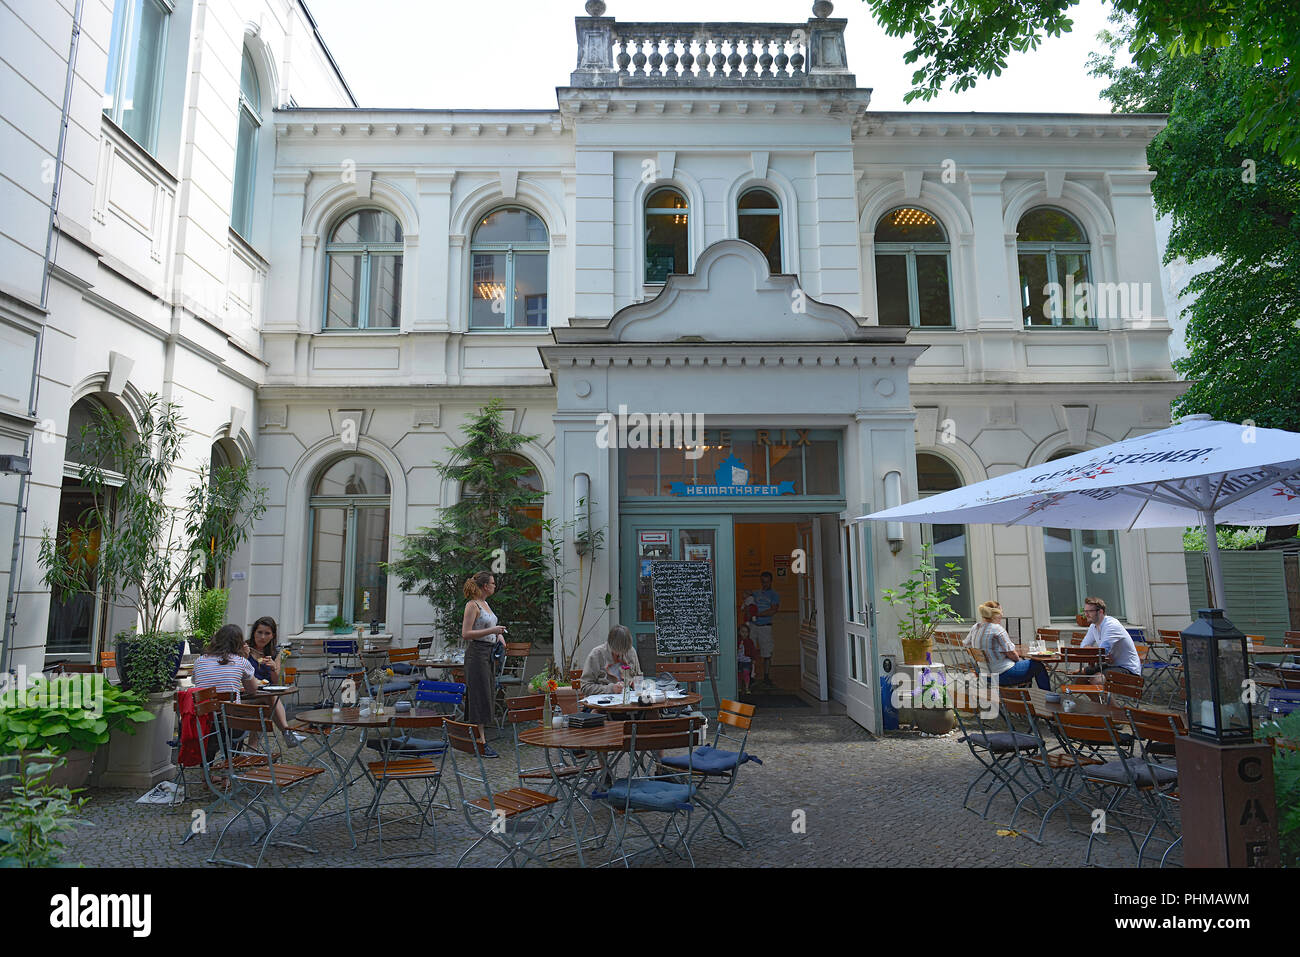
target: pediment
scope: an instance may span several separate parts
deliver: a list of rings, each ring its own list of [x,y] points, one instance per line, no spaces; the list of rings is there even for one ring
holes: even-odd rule
[[[636,343],[709,342],[827,342],[881,339],[878,327],[864,325],[843,308],[817,301],[805,293],[794,275],[771,275],[764,255],[750,243],[729,238],[709,246],[698,258],[694,274],[669,276],[657,298],[623,308],[606,321],[576,321],[568,328],[554,329],[558,343],[595,342]]]

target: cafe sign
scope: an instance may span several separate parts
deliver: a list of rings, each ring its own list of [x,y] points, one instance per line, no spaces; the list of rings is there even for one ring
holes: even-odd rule
[[[678,482],[671,483],[671,494],[675,496],[696,497],[772,497],[795,492],[793,481],[785,481],[775,485],[749,485],[749,470],[742,461],[733,454],[723,461],[714,472],[714,483],[709,485],[689,484]]]

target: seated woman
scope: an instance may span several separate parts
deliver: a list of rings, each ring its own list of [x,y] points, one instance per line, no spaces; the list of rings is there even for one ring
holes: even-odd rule
[[[259,682],[265,681],[274,684],[280,683],[280,650],[278,646],[278,631],[275,620],[269,616],[265,616],[252,623],[249,644],[250,651],[248,657],[254,668],[255,676]]]
[[[259,684],[253,663],[250,659],[250,650],[239,625],[228,624],[222,627],[207,644],[203,653],[195,662],[193,670],[193,687],[198,688],[212,688],[219,692],[235,694],[237,702],[247,697],[247,703],[270,705],[273,699],[258,695]],[[274,699],[273,721],[284,734],[286,741],[291,748],[301,745],[306,738],[288,730],[283,706],[278,699]]]
[[[581,680],[581,694],[585,697],[590,695],[622,693],[625,682],[641,675],[640,665],[634,648],[631,633],[625,626],[615,625],[610,630],[607,641],[593,649],[587,657]]]
[[[989,672],[998,676],[1000,686],[1016,686],[1027,684],[1032,678],[1041,690],[1051,691],[1050,677],[1043,664],[1020,656],[1002,624],[1002,611],[999,603],[992,601],[980,605],[978,609],[979,620],[971,629],[964,641],[965,645],[979,649],[987,655]]]

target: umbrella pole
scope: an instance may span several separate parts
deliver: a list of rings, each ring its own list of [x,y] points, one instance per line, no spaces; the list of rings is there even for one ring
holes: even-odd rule
[[[1206,542],[1207,554],[1209,559],[1211,579],[1211,588],[1210,603],[1211,607],[1223,609],[1225,604],[1224,591],[1224,581],[1219,548],[1217,544],[1217,526],[1215,520],[1215,510],[1210,510],[1205,513]]]

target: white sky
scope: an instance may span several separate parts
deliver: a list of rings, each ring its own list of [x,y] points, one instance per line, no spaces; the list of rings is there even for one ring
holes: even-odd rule
[[[566,85],[577,58],[573,17],[586,15],[580,0],[307,0],[321,33],[362,107],[555,109],[555,87]],[[887,37],[860,0],[838,0],[832,16],[849,19],[846,36],[849,66],[861,87],[873,87],[872,110],[1075,112],[1111,112],[1098,95],[1104,84],[1086,74],[1086,55],[1103,49],[1095,34],[1105,26],[1110,7],[1100,0],[1084,0],[1072,10],[1073,32],[1058,38],[1046,38],[1036,52],[1010,54],[1006,71],[961,94],[946,93],[929,103],[903,104],[914,67],[902,62],[911,41]],[[800,0],[607,0],[607,15],[623,21],[694,21],[797,22],[811,18],[811,3]]]

